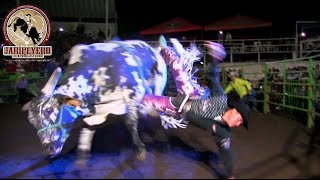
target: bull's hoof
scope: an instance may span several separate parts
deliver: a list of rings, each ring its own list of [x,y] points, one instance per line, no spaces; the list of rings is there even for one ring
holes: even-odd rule
[[[56,157],[57,156],[59,155],[55,155],[54,152],[49,149],[45,149],[42,153],[42,155],[46,157],[47,158],[52,159]]]
[[[81,168],[85,167],[88,161],[87,159],[77,159],[75,163],[77,168]]]
[[[86,166],[87,163],[90,158],[90,153],[85,151],[78,151],[77,155],[77,159],[75,163],[78,168],[82,168],[82,167]]]
[[[146,149],[144,148],[142,149],[141,149],[137,155],[137,159],[140,161],[145,161],[147,153]]]

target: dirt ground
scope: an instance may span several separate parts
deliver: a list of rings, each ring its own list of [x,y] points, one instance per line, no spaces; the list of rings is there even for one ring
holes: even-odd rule
[[[74,165],[76,159],[75,148],[77,137],[76,133],[70,137],[65,147],[66,153],[55,159],[48,160],[41,154],[43,150],[35,131],[27,119],[27,113],[19,111],[20,107],[14,104],[0,104],[0,119],[1,123],[0,130],[1,145],[0,152],[0,178],[30,179],[34,178],[57,179],[75,178],[80,179],[95,179],[99,178],[110,179],[211,179],[223,179],[223,170],[212,134],[190,124],[186,129],[174,129],[166,130],[161,127],[159,122],[152,120],[141,121],[140,131],[142,139],[145,143],[148,151],[146,160],[142,163],[135,159],[130,136],[122,122],[116,123],[100,129],[96,133],[94,137],[91,156],[87,165],[81,169]],[[312,136],[310,130],[294,119],[271,113],[265,114],[253,112],[249,125],[249,132],[242,128],[233,129],[232,144],[236,162],[236,178],[243,179],[307,179],[320,177],[320,149],[318,136]],[[311,137],[317,137],[312,142]]]

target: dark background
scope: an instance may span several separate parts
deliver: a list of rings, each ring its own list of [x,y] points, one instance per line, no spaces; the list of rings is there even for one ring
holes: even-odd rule
[[[192,22],[200,25],[204,25],[220,19],[238,14],[258,18],[263,20],[272,21],[273,25],[272,30],[274,37],[291,37],[295,35],[295,21],[315,21],[320,20],[320,13],[317,13],[319,9],[315,2],[307,1],[286,1],[288,2],[280,1],[241,1],[227,0],[219,1],[207,0],[187,1],[175,0],[177,1],[169,0],[153,1],[141,0],[137,1],[131,0],[116,0],[119,22],[119,31],[126,29],[132,32],[140,31],[144,29],[152,26],[177,16],[180,16]]]
[[[157,24],[178,16],[199,25],[205,25],[217,20],[239,14],[273,22],[272,33],[272,37],[293,37],[295,34],[295,21],[316,21],[320,20],[319,6],[316,5],[316,1],[307,0],[301,1],[295,1],[265,0],[247,1],[225,0],[220,1],[206,0],[187,1],[177,0],[162,0],[158,1],[150,0],[115,0],[116,7],[118,15],[119,34],[138,34],[138,32]],[[4,18],[11,9],[16,6],[16,0],[0,0],[0,18]],[[50,17],[50,21],[66,21],[77,20],[77,18],[68,18]],[[95,22],[106,22],[103,18],[101,19],[89,19],[86,21]],[[21,4],[30,2],[33,0],[20,0]]]

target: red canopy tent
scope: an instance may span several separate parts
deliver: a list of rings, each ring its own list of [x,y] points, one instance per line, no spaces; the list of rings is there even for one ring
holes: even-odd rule
[[[267,27],[271,27],[273,23],[246,16],[237,15],[231,17],[225,18],[207,25],[204,28],[205,31],[216,30],[228,30],[245,29],[254,28]]]
[[[140,32],[141,35],[160,34],[170,33],[177,32],[182,32],[198,30],[202,30],[202,27],[198,25],[192,23],[180,17],[176,17],[160,24],[154,26],[150,28],[144,30]]]

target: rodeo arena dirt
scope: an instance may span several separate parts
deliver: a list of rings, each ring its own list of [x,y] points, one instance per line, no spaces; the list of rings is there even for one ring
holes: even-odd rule
[[[223,177],[218,150],[211,135],[207,132],[190,124],[186,129],[174,129],[164,130],[158,121],[150,121],[146,123],[148,127],[140,125],[139,129],[147,148],[147,156],[144,162],[137,161],[131,148],[132,144],[129,134],[122,122],[118,122],[98,130],[94,137],[91,157],[87,165],[79,170],[75,164],[76,156],[74,149],[77,139],[77,133],[73,134],[65,145],[66,153],[55,159],[48,159],[42,155],[43,149],[33,128],[27,119],[27,113],[20,111],[20,107],[15,104],[1,104],[1,120],[0,133],[1,137],[0,162],[0,177],[4,179],[65,179],[69,178],[86,179],[92,178],[119,179],[192,179],[196,178],[203,179],[219,179]],[[293,119],[272,113],[264,114],[253,112],[248,132],[242,128],[236,128],[232,130],[232,145],[236,158],[236,177],[242,179],[298,179],[319,178],[320,159],[319,146],[311,142],[311,135],[308,129]]]

